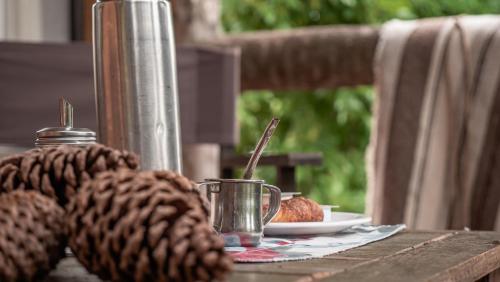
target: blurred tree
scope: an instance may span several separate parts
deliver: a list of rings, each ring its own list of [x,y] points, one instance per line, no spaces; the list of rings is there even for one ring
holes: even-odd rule
[[[489,13],[494,14],[500,12],[500,1],[496,0],[441,0],[437,1],[423,0],[411,0],[411,8],[416,17],[420,18],[425,17],[432,17],[465,14],[487,14]]]
[[[371,10],[374,0],[312,0],[308,1],[298,0],[285,0],[263,1],[241,0],[223,0],[223,22],[226,29],[231,32],[236,32],[261,29],[279,29],[303,26],[332,24],[341,23],[362,23],[373,21]]]

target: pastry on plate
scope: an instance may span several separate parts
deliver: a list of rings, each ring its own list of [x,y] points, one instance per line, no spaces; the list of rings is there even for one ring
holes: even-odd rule
[[[322,222],[324,216],[322,207],[314,201],[303,197],[295,197],[290,199],[282,201],[281,204],[280,210],[271,222]]]

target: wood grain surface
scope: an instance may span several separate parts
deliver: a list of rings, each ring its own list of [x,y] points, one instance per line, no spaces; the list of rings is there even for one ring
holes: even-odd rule
[[[297,281],[301,282],[312,281],[462,281],[497,281],[500,267],[500,232],[410,232],[401,233],[387,239],[320,259],[301,261],[277,263],[253,263],[237,264],[234,271],[228,281],[249,281],[282,282]],[[46,282],[63,282],[67,281],[84,282],[96,282],[101,280],[90,274],[72,257],[64,259],[48,278]]]

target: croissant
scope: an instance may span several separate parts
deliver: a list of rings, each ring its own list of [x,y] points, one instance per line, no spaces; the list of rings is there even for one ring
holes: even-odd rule
[[[271,222],[323,222],[323,211],[320,205],[314,201],[303,197],[294,197],[294,198],[287,200],[282,201],[281,204],[280,210]]]

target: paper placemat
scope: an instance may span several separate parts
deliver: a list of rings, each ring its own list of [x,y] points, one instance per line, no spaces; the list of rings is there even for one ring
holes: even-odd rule
[[[233,258],[237,262],[277,262],[299,260],[303,260],[322,257],[361,246],[387,238],[405,229],[405,224],[399,225],[386,225],[382,226],[370,225],[358,225],[337,233],[328,235],[283,237],[277,238],[269,237],[265,237],[262,244],[257,247],[226,247],[225,249]]]

